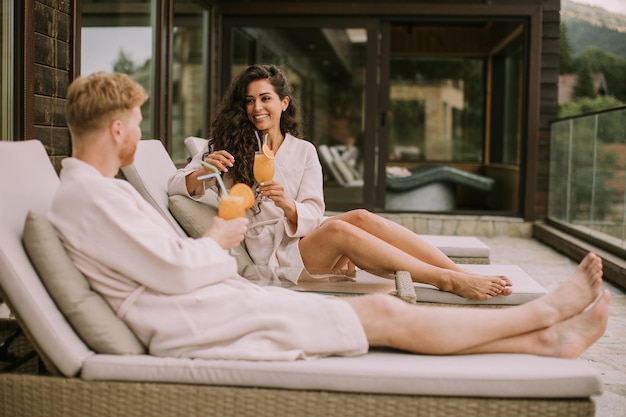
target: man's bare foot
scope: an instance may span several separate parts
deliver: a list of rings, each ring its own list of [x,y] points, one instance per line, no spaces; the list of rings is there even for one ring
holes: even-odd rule
[[[563,283],[555,290],[536,301],[548,307],[547,311],[542,312],[545,318],[552,319],[547,323],[554,324],[569,318],[581,312],[591,304],[598,296],[600,291],[602,280],[602,261],[600,257],[593,253],[588,253],[580,263],[575,271],[568,280]]]
[[[460,296],[467,298],[481,300],[486,300],[498,295],[510,295],[512,292],[510,280],[506,277],[502,276],[485,276],[459,272],[452,272],[449,280],[450,284],[450,288],[441,288],[442,290],[451,292]]]
[[[600,297],[590,308],[570,318],[544,330],[540,331],[540,338],[545,349],[544,356],[568,358],[576,358],[600,338],[605,332],[608,320],[608,307],[611,296],[609,290],[605,290]]]

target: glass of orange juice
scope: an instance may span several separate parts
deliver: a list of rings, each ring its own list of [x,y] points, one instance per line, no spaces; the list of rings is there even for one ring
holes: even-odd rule
[[[252,190],[248,185],[241,183],[237,183],[232,186],[228,194],[222,194],[220,198],[220,202],[218,210],[218,216],[226,220],[229,220],[245,216],[245,211],[253,206],[254,202],[254,194]]]
[[[226,220],[229,220],[241,217],[244,217],[245,213],[246,207],[244,203],[244,198],[240,196],[221,196],[218,211],[218,216]]]
[[[253,206],[254,202],[254,194],[252,190],[248,185],[242,183],[238,183],[233,186],[228,194],[220,196],[220,201],[218,209],[218,216],[225,220],[230,220],[246,216],[245,215],[245,211]],[[234,256],[239,254],[237,250],[233,249],[230,249],[230,254]]]
[[[253,174],[256,181],[260,184],[264,182],[269,181],[273,179],[275,170],[274,165],[274,155],[267,145],[263,145],[262,151],[256,151],[253,168]],[[266,201],[269,199],[265,196],[262,200]]]

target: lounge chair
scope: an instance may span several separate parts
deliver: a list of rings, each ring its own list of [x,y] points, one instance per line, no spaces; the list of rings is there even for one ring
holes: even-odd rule
[[[38,141],[0,142],[0,295],[7,303],[48,370],[46,375],[0,373],[0,415],[33,416],[211,416],[372,416],[377,415],[420,416],[451,415],[479,416],[594,416],[593,397],[603,391],[599,375],[586,361],[506,354],[443,356],[426,356],[374,349],[366,355],[351,358],[333,357],[291,362],[258,362],[230,360],[200,360],[151,356],[101,298],[90,290],[85,279],[74,266],[44,214],[48,210],[59,181],[42,144]]]
[[[388,169],[386,177],[386,196],[385,207],[389,210],[435,212],[450,211],[456,209],[456,186],[464,186],[482,192],[490,191],[495,183],[493,179],[461,170],[456,168],[442,165],[424,165],[410,170],[402,169]],[[363,187],[363,180],[360,173],[344,161],[336,147],[321,145],[317,149],[323,165],[332,178],[342,187]]]

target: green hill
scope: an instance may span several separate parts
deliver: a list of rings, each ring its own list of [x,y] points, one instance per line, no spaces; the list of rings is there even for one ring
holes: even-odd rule
[[[574,56],[578,55],[587,48],[598,48],[626,59],[626,16],[609,12],[601,8],[577,3],[566,0],[562,0],[561,19],[566,26],[569,40],[572,49],[571,51]]]

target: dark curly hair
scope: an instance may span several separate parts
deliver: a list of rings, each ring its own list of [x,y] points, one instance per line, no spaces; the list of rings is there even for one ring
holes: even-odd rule
[[[214,150],[226,150],[235,158],[236,166],[228,171],[234,183],[243,183],[253,186],[255,182],[253,175],[254,154],[258,147],[253,123],[248,119],[245,103],[247,88],[251,82],[259,80],[268,80],[281,100],[289,96],[290,104],[282,114],[280,124],[280,130],[283,135],[289,133],[296,137],[300,136],[299,125],[297,118],[297,107],[293,95],[292,87],[281,69],[274,65],[264,65],[256,64],[248,67],[233,80],[218,109],[217,115],[211,126],[211,142]]]

